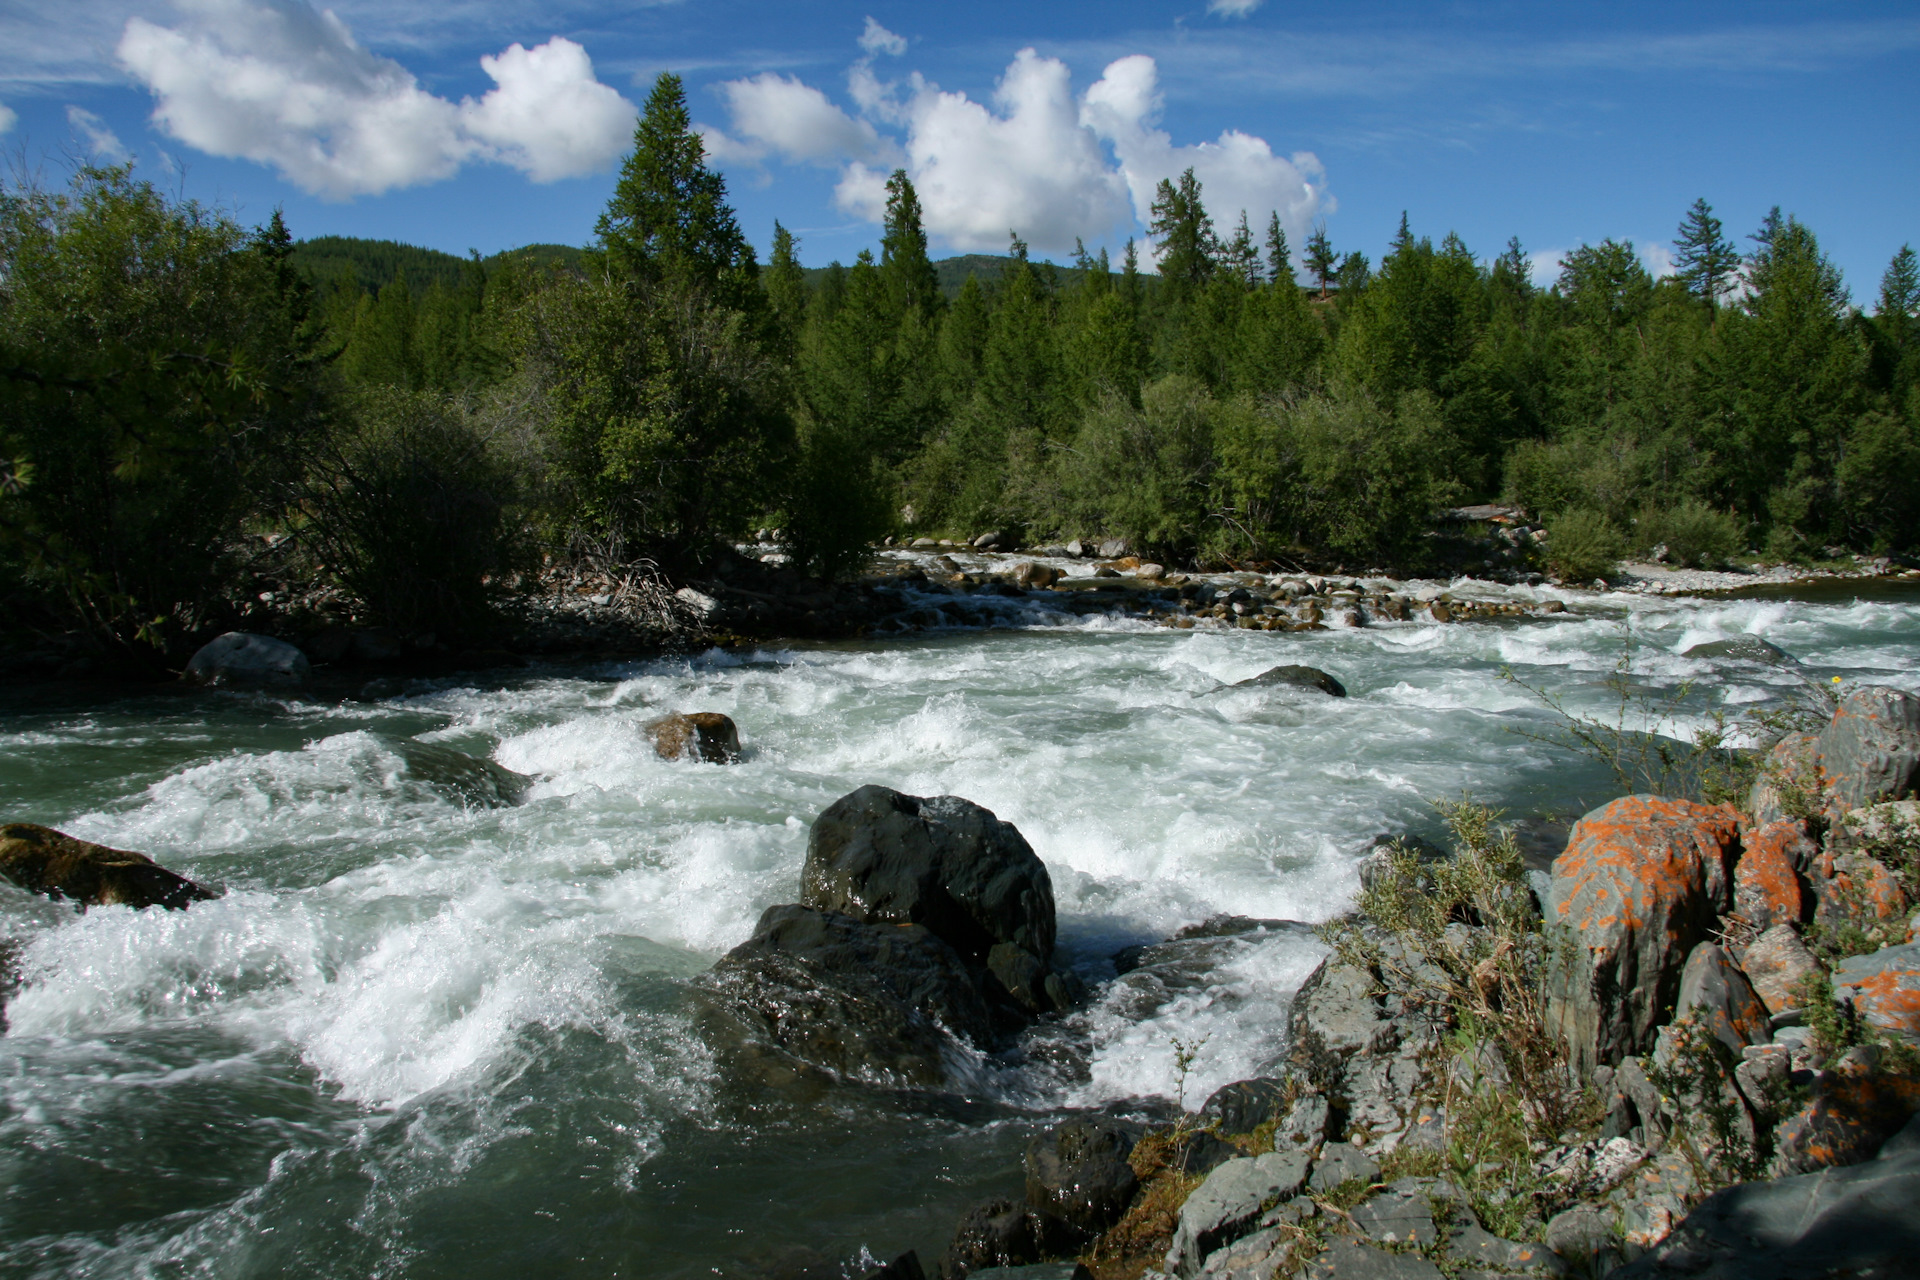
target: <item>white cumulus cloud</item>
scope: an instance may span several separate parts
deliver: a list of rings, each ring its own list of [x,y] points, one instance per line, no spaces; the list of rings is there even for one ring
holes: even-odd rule
[[[110,164],[121,164],[129,158],[129,153],[117,136],[98,115],[74,105],[66,107],[66,115],[70,128],[85,142],[90,157]]]
[[[1266,140],[1237,130],[1225,130],[1216,141],[1176,147],[1167,133],[1155,127],[1161,111],[1156,65],[1151,57],[1136,55],[1113,61],[1085,95],[1080,122],[1111,145],[1140,223],[1147,223],[1158,182],[1175,179],[1190,167],[1201,184],[1204,204],[1222,234],[1244,213],[1258,232],[1276,211],[1290,238],[1298,243],[1316,216],[1333,211],[1335,204],[1327,193],[1323,166],[1311,151],[1276,156]]]
[[[0,135],[9,131],[17,124],[17,114],[4,104],[0,102]]]
[[[482,97],[455,103],[428,93],[401,64],[361,48],[341,20],[300,0],[179,0],[186,22],[177,30],[136,18],[128,20],[117,51],[120,62],[156,96],[154,122],[175,138],[207,153],[269,164],[306,190],[337,200],[443,179],[472,159],[510,164],[542,183],[608,167],[624,152],[636,114],[634,106],[596,78],[584,48],[559,36],[530,50],[518,44],[480,62],[496,86]]]
[[[727,103],[735,138],[708,129],[703,135],[710,153],[721,159],[759,160],[771,153],[789,161],[832,166],[851,159],[871,159],[887,151],[872,123],[852,117],[820,91],[796,79],[769,72],[753,77],[724,83],[719,87]]]
[[[865,27],[859,41],[860,46],[870,57],[882,54],[901,56],[906,52],[907,42],[904,38],[888,30],[869,15],[865,20]]]

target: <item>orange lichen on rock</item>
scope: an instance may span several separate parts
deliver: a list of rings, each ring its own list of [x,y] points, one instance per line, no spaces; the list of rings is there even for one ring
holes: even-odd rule
[[[1875,1027],[1920,1039],[1920,944],[1908,943],[1865,955],[1846,958],[1834,974],[1834,991],[1839,998],[1851,1000],[1858,1015]]]
[[[1808,897],[1799,872],[1817,853],[1803,820],[1783,819],[1743,833],[1743,849],[1734,872],[1734,911],[1755,928],[1763,930],[1777,923],[1801,923],[1807,916]]]
[[[1688,952],[1704,940],[1730,899],[1729,865],[1739,848],[1740,816],[1736,808],[1649,796],[1627,796],[1582,817],[1552,869],[1553,923],[1569,934],[1571,943],[1549,986],[1549,1023],[1568,1044],[1580,1073],[1649,1047],[1655,1029],[1672,1010]]]
[[[1800,1173],[1855,1164],[1872,1157],[1889,1136],[1899,1131],[1920,1109],[1920,1079],[1877,1071],[1870,1062],[1843,1060],[1834,1068],[1815,1075],[1811,1099],[1801,1111],[1782,1122],[1776,1131],[1775,1175]]]

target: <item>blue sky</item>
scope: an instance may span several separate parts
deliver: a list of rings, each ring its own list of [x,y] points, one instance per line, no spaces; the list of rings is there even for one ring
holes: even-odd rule
[[[772,4],[727,0],[613,4],[544,0],[513,4],[343,0],[325,12],[298,0],[0,0],[0,145],[52,178],[75,156],[134,157],[145,176],[257,222],[282,205],[296,236],[348,233],[482,253],[533,241],[587,242],[639,105],[660,69],[681,73],[749,235],[765,250],[775,217],[801,235],[803,261],[846,260],[875,241],[880,181],[897,164],[916,174],[938,253],[1004,247],[1009,227],[1059,259],[1077,237],[1113,248],[1137,234],[1154,182],[1193,164],[1220,223],[1278,212],[1296,239],[1319,217],[1337,247],[1378,257],[1405,209],[1417,233],[1457,232],[1483,257],[1517,234],[1547,275],[1559,251],[1607,236],[1632,240],[1657,267],[1687,204],[1702,195],[1741,237],[1776,203],[1814,228],[1860,302],[1871,302],[1888,257],[1920,234],[1920,10],[1911,4],[1432,4],[1110,0],[1101,4]]]

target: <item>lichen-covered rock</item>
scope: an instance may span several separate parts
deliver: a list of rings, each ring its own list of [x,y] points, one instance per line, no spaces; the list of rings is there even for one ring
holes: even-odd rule
[[[982,1046],[991,1041],[995,1025],[971,972],[951,947],[921,925],[869,924],[841,914],[782,904],[764,912],[751,938],[728,953],[702,981],[703,1023],[722,1051],[757,1067],[765,1079],[780,1084],[810,1068],[842,1077],[883,1085],[934,1088],[945,1086],[955,1035]]]
[[[1231,1160],[1215,1168],[1184,1202],[1165,1265],[1170,1276],[1194,1277],[1209,1253],[1251,1231],[1265,1208],[1298,1193],[1306,1180],[1311,1161],[1304,1152],[1273,1152],[1259,1157]]]
[[[1920,1160],[1920,1120],[1886,1143],[1878,1158],[1852,1167],[1727,1187],[1702,1201],[1658,1246],[1628,1266],[1612,1273],[1612,1280],[1647,1280],[1683,1276],[1698,1280],[1862,1280],[1913,1276],[1920,1253]]]
[[[1891,867],[1858,849],[1835,853],[1829,850],[1816,859],[1810,882],[1816,902],[1813,918],[1815,923],[1828,930],[1849,926],[1888,941],[1901,940],[1895,934],[1904,934],[1903,922],[1912,903]]]
[[[1804,983],[1809,976],[1821,972],[1819,963],[1791,925],[1782,923],[1765,930],[1748,944],[1742,956],[1742,969],[1770,1014],[1777,1015],[1789,1010],[1802,1008],[1805,1004]]]
[[[1373,974],[1330,957],[1302,984],[1291,1010],[1291,1062],[1315,1088],[1345,1109],[1350,1126],[1374,1136],[1403,1131],[1430,1078],[1431,1049],[1443,1029],[1425,1011],[1409,1009],[1390,993],[1382,998]]]
[[[1818,734],[1802,732],[1785,735],[1770,749],[1762,768],[1750,791],[1747,810],[1757,824],[1762,826],[1793,817],[1806,818],[1821,810],[1821,786],[1816,759]]]
[[[1844,959],[1832,976],[1835,996],[1852,1002],[1856,1014],[1875,1027],[1920,1043],[1920,944],[1908,943]]]
[[[241,632],[228,632],[201,647],[189,660],[181,678],[190,683],[215,686],[258,686],[274,688],[296,688],[305,684],[311,673],[309,658],[298,647],[276,638]]]
[[[1798,819],[1782,819],[1743,833],[1742,849],[1734,874],[1734,911],[1754,928],[1764,930],[1778,923],[1799,924],[1808,917],[1808,901],[1802,878],[1819,852],[1808,833],[1806,823]]]
[[[82,907],[118,905],[142,908],[156,905],[180,910],[195,902],[219,896],[187,879],[160,866],[144,855],[94,844],[36,824],[16,823],[0,826],[0,874],[22,888],[53,898],[73,901]]]
[[[1128,1160],[1141,1135],[1139,1127],[1117,1119],[1077,1118],[1062,1123],[1030,1140],[1025,1155],[1026,1196],[1032,1208],[1092,1234],[1106,1229],[1122,1216],[1140,1184]]]
[[[1550,926],[1560,949],[1548,986],[1550,1027],[1568,1044],[1575,1069],[1585,1078],[1597,1065],[1617,1063],[1626,1054],[1644,1051],[1673,1007],[1686,958],[1730,904],[1729,864],[1738,848],[1739,814],[1732,807],[1630,795],[1583,816],[1570,833],[1567,849],[1553,862]]]
[[[1702,1031],[1722,1042],[1736,1059],[1747,1045],[1764,1043],[1770,1036],[1767,1010],[1747,978],[1719,946],[1710,942],[1696,945],[1685,964],[1673,1017],[1676,1022],[1689,1018]]]
[[[1890,688],[1870,686],[1855,689],[1844,698],[1829,725],[1819,735],[1814,752],[1828,814],[1835,819],[1848,811],[1909,795],[1920,789],[1920,697]]]
[[[980,806],[955,796],[918,798],[870,784],[848,794],[823,811],[812,827],[801,881],[801,903],[873,923],[911,923],[925,926],[971,962],[982,963],[997,943],[1013,943],[1044,965],[1051,961],[1055,936],[1055,909],[1049,873],[1018,830]]]
[[[1873,1157],[1889,1137],[1901,1130],[1920,1109],[1920,1080],[1880,1070],[1880,1051],[1871,1045],[1851,1049],[1839,1061],[1813,1075],[1809,1103],[1777,1126],[1772,1174],[1779,1176],[1852,1165]]]
[[[720,713],[708,712],[680,713],[676,712],[645,725],[645,730],[660,757],[669,760],[694,759],[712,763],[730,763],[738,759],[741,749],[737,727],[730,717]]]

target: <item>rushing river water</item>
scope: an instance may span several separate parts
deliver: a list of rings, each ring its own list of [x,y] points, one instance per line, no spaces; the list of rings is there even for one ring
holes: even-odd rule
[[[1886,591],[1879,598],[1702,602],[1584,598],[1567,615],[1505,624],[1401,624],[1315,634],[1171,631],[1112,621],[518,673],[504,680],[426,682],[382,700],[172,692],[15,694],[0,711],[0,814],[143,852],[227,893],[188,911],[73,910],[0,887],[0,942],[16,975],[0,1046],[0,1275],[474,1277],[752,1274],[798,1245],[839,1257],[939,1251],[965,1205],[1017,1189],[1019,1147],[1052,1110],[1174,1092],[1173,1037],[1204,1041],[1186,1086],[1188,1105],[1283,1054],[1287,997],[1317,961],[1317,943],[1283,930],[1238,947],[1207,985],[1151,999],[1102,983],[1114,951],[1220,913],[1320,921],[1350,900],[1354,863],[1379,832],[1436,829],[1431,801],[1467,793],[1520,815],[1573,813],[1611,793],[1595,769],[1524,735],[1552,723],[1501,670],[1598,710],[1630,616],[1638,680],[1655,687],[1705,677],[1709,699],[1735,708],[1776,697],[1796,677],[1771,668],[1680,658],[1697,642],[1756,633],[1798,656],[1807,674],[1920,688],[1920,596]],[[1064,953],[1106,996],[948,1097],[902,1097],[855,1089],[802,1103],[731,1091],[689,1025],[685,984],[796,890],[809,822],[828,802],[866,782],[975,800],[1018,826],[1053,872]],[[640,727],[665,709],[722,710],[738,722],[748,754],[733,767],[659,761]],[[490,809],[426,774],[412,741],[488,757],[537,780],[522,805]],[[1287,661],[1330,670],[1353,696],[1218,687]]]

